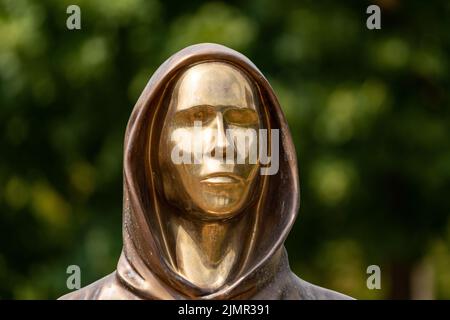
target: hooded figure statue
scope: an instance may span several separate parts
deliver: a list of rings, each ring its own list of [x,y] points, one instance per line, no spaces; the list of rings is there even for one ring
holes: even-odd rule
[[[313,285],[297,277],[290,269],[284,242],[295,220],[299,206],[299,183],[295,150],[288,126],[274,92],[267,80],[252,62],[240,53],[217,44],[199,44],[185,48],[168,59],[152,76],[133,109],[126,131],[124,149],[123,248],[116,271],[88,286],[63,296],[59,299],[348,299],[348,296]],[[254,145],[270,154],[270,167],[260,154],[253,156],[250,151]],[[263,140],[251,132],[266,132],[270,145],[264,145]],[[191,149],[193,141],[202,145],[201,149]],[[240,139],[248,149],[237,148]],[[183,154],[183,162],[179,162],[180,150]],[[233,161],[235,157],[244,161]]]

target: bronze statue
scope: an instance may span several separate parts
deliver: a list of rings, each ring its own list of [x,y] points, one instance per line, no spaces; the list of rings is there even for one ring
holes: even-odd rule
[[[283,244],[295,220],[299,206],[299,185],[295,150],[287,124],[274,92],[265,78],[252,62],[238,52],[217,44],[199,44],[185,48],[168,59],[153,75],[135,106],[127,127],[124,148],[123,250],[115,272],[82,289],[65,295],[60,299],[348,299],[345,295],[310,284],[300,279],[290,270],[286,251]],[[276,172],[262,174],[265,165],[259,157],[250,162],[250,152],[241,152],[233,142],[242,138],[247,147],[266,148],[277,161]],[[263,146],[260,139],[249,133],[258,132],[279,132],[279,139],[269,138],[270,146]],[[181,153],[193,162],[174,162],[174,157]],[[192,148],[192,141],[200,142],[201,149]],[[247,161],[242,162],[230,161],[239,157]]]

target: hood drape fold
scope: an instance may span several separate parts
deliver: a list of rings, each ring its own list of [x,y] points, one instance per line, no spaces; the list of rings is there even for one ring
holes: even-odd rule
[[[183,49],[165,61],[152,76],[133,109],[126,131],[124,149],[123,251],[118,264],[117,274],[120,281],[137,295],[143,298],[158,299],[181,299],[185,298],[208,299],[227,299],[241,297],[250,297],[258,287],[275,275],[285,256],[283,244],[295,220],[299,206],[299,185],[296,155],[291,135],[287,123],[275,94],[267,80],[253,63],[243,55],[233,50],[217,44],[198,44]],[[256,208],[249,250],[245,260],[240,262],[240,272],[223,286],[213,292],[203,293],[175,272],[168,249],[171,245],[165,234],[165,211],[166,205],[158,189],[159,177],[157,166],[148,161],[149,155],[153,153],[160,134],[159,120],[165,113],[163,100],[172,80],[183,70],[191,65],[206,61],[219,61],[232,64],[246,73],[258,89],[270,128],[279,130],[279,171],[274,175],[264,177],[264,184]]]

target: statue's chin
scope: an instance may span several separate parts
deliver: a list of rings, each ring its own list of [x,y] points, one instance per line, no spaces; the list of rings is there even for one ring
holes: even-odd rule
[[[243,211],[243,207],[241,202],[224,197],[216,197],[219,199],[209,199],[208,203],[203,203],[199,205],[199,209],[195,214],[203,220],[208,220],[212,221],[223,220],[232,218],[238,215]],[[217,201],[210,201],[215,200]]]

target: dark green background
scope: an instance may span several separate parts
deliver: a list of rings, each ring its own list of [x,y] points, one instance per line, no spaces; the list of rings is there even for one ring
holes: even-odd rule
[[[55,298],[66,292],[66,266],[74,264],[81,266],[83,286],[114,270],[121,248],[122,162],[123,135],[129,115],[140,93],[156,68],[173,53],[188,45],[200,42],[218,42],[244,53],[261,69],[275,89],[289,122],[298,153],[302,201],[299,217],[287,243],[292,269],[304,279],[359,298],[450,298],[450,122],[449,97],[450,1],[302,1],[286,0],[203,2],[198,1],[126,0],[44,1],[0,0],[0,298]],[[366,29],[366,7],[374,2],[382,9],[382,30]],[[82,30],[69,31],[66,26],[68,4],[80,5]],[[382,290],[368,290],[366,268],[373,264],[381,266]]]

